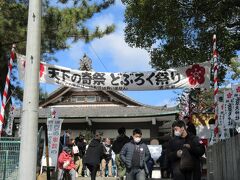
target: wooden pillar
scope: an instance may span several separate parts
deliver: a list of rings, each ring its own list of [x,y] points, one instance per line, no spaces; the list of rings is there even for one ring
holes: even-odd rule
[[[150,138],[157,138],[158,136],[158,125],[155,117],[153,117],[152,120],[150,128]]]

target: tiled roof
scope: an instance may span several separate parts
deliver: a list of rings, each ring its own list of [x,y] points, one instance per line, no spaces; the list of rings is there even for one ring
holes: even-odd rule
[[[175,107],[173,108],[161,108],[163,109],[157,108],[153,108],[147,107],[141,106],[143,107],[135,106],[128,107],[120,106],[109,106],[105,107],[97,106],[99,107],[92,106],[94,107],[54,107],[59,117],[64,118],[71,118],[92,117],[140,117],[157,116],[174,114],[178,112],[178,111]],[[39,111],[39,118],[45,118],[49,117],[50,111],[50,107],[46,108],[40,108]],[[14,117],[19,118],[21,115],[20,110],[16,109],[14,113]]]

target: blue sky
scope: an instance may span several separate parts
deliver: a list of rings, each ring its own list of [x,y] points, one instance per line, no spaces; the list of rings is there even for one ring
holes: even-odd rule
[[[124,40],[124,29],[125,25],[124,20],[124,7],[120,1],[121,0],[116,0],[115,5],[105,10],[101,13],[96,15],[92,18],[86,22],[89,28],[93,30],[96,25],[103,29],[106,25],[115,24],[116,26],[116,30],[115,32],[100,39],[97,39],[87,44],[82,41],[72,44],[71,45],[70,49],[57,52],[55,55],[59,60],[55,64],[75,69],[79,68],[79,62],[85,52],[90,59],[91,57],[93,63],[93,67],[95,71],[107,72],[136,71],[144,71],[153,70],[149,64],[150,58],[148,54],[145,50],[137,48],[132,48],[127,45]],[[176,103],[175,100],[178,94],[182,90],[162,90],[160,91],[125,91],[124,94],[142,103],[150,105],[155,105],[159,106],[164,105],[172,106]],[[50,92],[57,88],[57,86],[49,85],[45,84],[41,84],[41,86],[45,91]]]

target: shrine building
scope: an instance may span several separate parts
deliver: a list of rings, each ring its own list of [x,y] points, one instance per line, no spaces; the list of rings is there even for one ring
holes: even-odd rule
[[[39,102],[39,127],[45,123],[50,116],[50,108],[54,108],[59,118],[63,119],[62,132],[65,130],[71,130],[73,137],[77,137],[80,132],[83,134],[87,131],[93,132],[100,132],[105,137],[115,138],[117,135],[117,129],[122,126],[126,128],[126,133],[129,137],[132,133],[132,130],[137,127],[142,129],[144,139],[149,140],[156,138],[164,140],[170,136],[172,123],[175,119],[178,112],[177,107],[155,106],[145,105],[130,98],[120,91],[112,91],[98,90],[87,88],[60,87],[47,96],[49,97]],[[91,70],[91,60],[86,56],[84,56],[80,63],[80,70]],[[14,122],[19,124],[21,115],[21,110],[16,108]]]

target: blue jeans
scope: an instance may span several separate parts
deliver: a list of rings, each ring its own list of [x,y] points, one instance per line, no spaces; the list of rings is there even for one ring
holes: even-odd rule
[[[146,176],[145,171],[144,169],[134,168],[133,168],[128,172],[127,170],[126,176],[126,180],[146,180]]]
[[[71,177],[71,180],[76,180],[76,171],[74,169],[70,169],[72,170],[68,171]],[[66,171],[68,170],[58,169],[58,180],[62,180],[63,179],[64,171]]]

